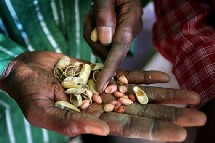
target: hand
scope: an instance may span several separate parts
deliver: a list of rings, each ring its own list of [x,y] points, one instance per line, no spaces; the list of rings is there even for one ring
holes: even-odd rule
[[[58,132],[65,135],[72,136],[78,135],[84,133],[90,133],[98,135],[107,135],[109,132],[109,128],[107,124],[103,121],[96,117],[89,114],[73,114],[64,110],[62,110],[55,106],[55,101],[68,100],[68,98],[65,94],[62,86],[57,79],[53,76],[54,67],[57,62],[63,55],[55,53],[47,52],[28,52],[23,56],[15,61],[13,62],[17,63],[12,67],[12,70],[9,75],[4,81],[4,84],[6,84],[9,95],[14,98],[20,107],[24,115],[29,122],[34,126],[44,128]],[[76,61],[76,59],[71,59],[72,61]]]
[[[4,80],[9,90],[10,96],[14,98],[22,110],[25,116],[30,123],[35,126],[44,128],[58,132],[65,135],[72,136],[88,133],[99,135],[116,135],[130,137],[136,137],[154,140],[173,141],[182,141],[186,136],[186,131],[182,126],[197,126],[204,125],[206,118],[203,113],[190,109],[183,109],[155,104],[142,105],[134,104],[125,107],[125,114],[113,112],[107,113],[103,111],[103,106],[101,105],[94,104],[85,111],[78,113],[74,113],[63,110],[55,106],[55,101],[68,101],[68,97],[65,95],[64,90],[58,81],[53,75],[53,69],[56,62],[64,55],[48,52],[30,52],[18,59],[13,67],[8,77]],[[199,102],[199,95],[194,92],[183,90],[156,88],[157,87],[142,87],[148,96],[151,103],[196,104]],[[118,71],[116,75],[125,75],[128,79],[130,83],[144,83],[165,82],[169,80],[168,76],[164,73],[155,71],[149,72],[136,71],[130,72]],[[103,94],[102,96],[104,104],[115,97],[108,94]],[[133,84],[128,84],[128,92],[131,92]],[[72,61],[76,61],[76,59],[71,58]]]
[[[204,125],[206,121],[206,117],[204,113],[198,111],[193,109],[183,108],[177,108],[177,107],[161,105],[162,104],[184,104],[186,105],[191,104],[195,105],[200,102],[200,98],[198,94],[194,92],[187,90],[182,90],[176,89],[155,87],[145,86],[139,86],[146,94],[149,98],[149,104],[143,105],[136,103],[126,106],[124,114],[120,113],[113,112],[105,113],[103,109],[103,105],[94,104],[84,112],[88,113],[93,114],[103,120],[109,125],[110,131],[110,135],[121,136],[136,138],[142,138],[155,141],[163,141],[170,142],[183,141],[186,137],[186,130],[182,127],[200,126]],[[164,73],[157,71],[124,71],[118,70],[116,74],[118,76],[125,75],[130,83],[127,86],[128,91],[125,94],[133,93],[133,87],[138,85],[134,84],[146,83],[146,84],[162,82],[168,82],[169,80],[168,76]],[[111,94],[103,93],[101,95],[104,105],[117,98]]]
[[[127,54],[130,45],[132,41],[137,35],[141,31],[142,25],[142,17],[143,11],[139,0],[93,0],[94,4],[91,9],[90,13],[85,19],[84,37],[91,47],[94,53],[98,56],[104,61],[105,59],[104,68],[98,78],[97,86],[97,90],[100,94],[104,86],[114,75],[121,62]],[[97,28],[99,42],[95,42],[91,41],[90,37],[91,33],[96,26],[96,30]]]

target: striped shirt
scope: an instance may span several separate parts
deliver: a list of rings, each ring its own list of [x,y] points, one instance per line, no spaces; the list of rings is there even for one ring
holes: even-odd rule
[[[96,57],[91,52],[91,50],[88,45],[84,40],[82,35],[83,31],[83,18],[88,12],[91,5],[91,0],[0,0],[0,74],[15,57],[27,50],[32,51],[36,50],[41,51],[50,51],[59,53],[63,53],[69,56],[78,58],[92,62],[96,62]],[[8,96],[4,91],[0,91],[0,143],[61,143],[66,141],[68,138],[57,133],[34,127],[29,124],[23,116],[21,111],[15,101]],[[146,5],[146,0],[141,3]]]

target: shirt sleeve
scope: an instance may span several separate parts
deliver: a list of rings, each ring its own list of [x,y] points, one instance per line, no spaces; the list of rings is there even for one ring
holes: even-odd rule
[[[195,91],[199,93],[201,97],[201,103],[193,108],[199,108],[215,97],[215,29],[212,25],[209,20],[210,8],[208,3],[202,1],[194,2],[186,0],[179,2],[176,0],[155,0],[155,6],[157,18],[157,22],[155,24],[153,29],[154,37],[153,39],[155,46],[162,55],[172,62],[173,66],[173,71],[179,83],[182,88],[189,89]]]
[[[4,78],[5,75],[4,74],[3,75],[4,71],[10,62],[19,55],[26,51],[26,49],[20,46],[11,40],[7,37],[0,33],[0,64],[1,62],[0,67],[0,79]]]
[[[8,36],[7,30],[1,19],[1,15],[0,17],[0,79],[4,78],[5,76],[4,72],[6,68],[12,60],[18,56],[19,55],[26,51],[26,48],[23,47],[17,44],[11,40]]]

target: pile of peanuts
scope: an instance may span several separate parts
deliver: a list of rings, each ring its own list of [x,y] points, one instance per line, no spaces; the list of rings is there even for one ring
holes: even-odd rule
[[[54,75],[61,83],[65,90],[65,92],[70,98],[70,102],[64,101],[58,101],[54,104],[60,108],[75,112],[82,112],[80,111],[86,109],[93,103],[102,104],[102,99],[100,95],[96,92],[95,87],[95,83],[98,76],[103,67],[103,63],[89,64],[84,64],[80,62],[71,62],[69,57],[63,56],[56,64],[54,70]],[[116,98],[116,100],[113,100],[108,103],[104,105],[104,112],[111,112],[113,111],[122,113],[126,111],[124,107],[138,101],[141,104],[148,104],[148,98],[144,91],[140,88],[136,86],[133,88],[134,94],[126,95],[127,89],[126,84],[128,84],[128,79],[124,76],[118,76],[117,81],[118,85],[114,84],[108,84],[104,91],[106,93],[113,94]]]
[[[129,83],[126,77],[125,76],[121,76],[117,78],[119,85],[109,85],[105,90],[106,93],[111,93],[115,96],[117,100],[113,100],[109,102],[110,103],[104,105],[104,111],[109,112],[113,111],[122,113],[125,112],[125,108],[124,107],[128,105],[132,104],[138,101],[141,104],[147,104],[148,102],[148,98],[144,91],[138,87],[136,85],[133,89],[133,90],[135,94],[131,93],[128,95],[124,94],[127,92],[127,87],[124,85]]]

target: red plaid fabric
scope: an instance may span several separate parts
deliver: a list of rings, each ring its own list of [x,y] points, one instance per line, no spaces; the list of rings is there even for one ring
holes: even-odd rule
[[[154,37],[153,40],[156,48],[162,53],[164,57],[171,61],[173,65],[173,71],[181,87],[185,89],[190,89],[197,92],[201,95],[201,103],[193,108],[199,108],[215,97],[215,28],[208,22],[208,18],[211,11],[210,4],[203,0],[154,0],[156,14],[157,16],[157,20],[153,28]]]

